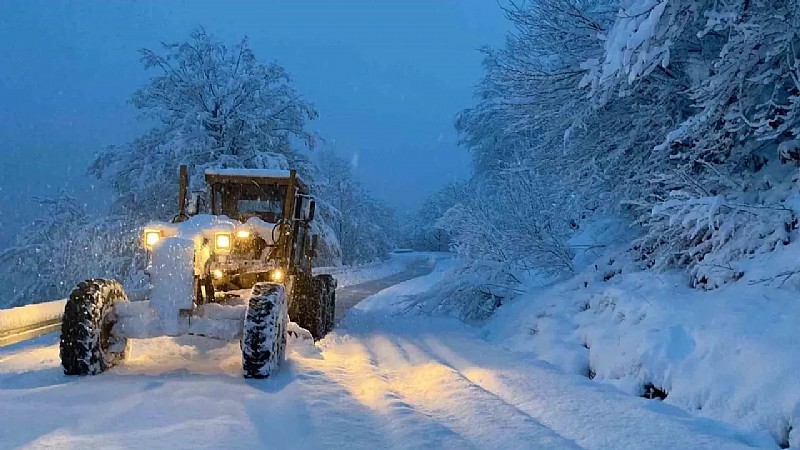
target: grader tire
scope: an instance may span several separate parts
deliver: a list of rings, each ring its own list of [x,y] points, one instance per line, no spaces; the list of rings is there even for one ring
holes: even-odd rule
[[[315,293],[315,284],[313,278],[309,276],[301,275],[297,279],[294,289],[292,301],[290,305],[289,314],[290,320],[311,333],[315,341],[320,339],[325,335],[323,315],[319,302]]]
[[[267,283],[258,283],[253,286],[247,308],[241,344],[243,361],[243,372],[245,378],[266,378],[278,371],[285,355],[286,335],[288,320],[285,291],[282,285]]]
[[[335,300],[337,283],[334,277],[328,274],[322,274],[314,277],[315,292],[324,314],[324,322],[323,326],[325,334],[333,330],[335,323]]]
[[[72,292],[65,305],[60,342],[60,356],[63,370],[66,375],[94,375],[102,373],[124,359],[128,340],[113,336],[113,327],[115,322],[114,311],[115,304],[128,301],[121,285],[116,280],[93,279],[80,283]]]
[[[336,283],[331,275],[319,275],[314,277],[299,277],[297,283],[293,300],[289,313],[290,319],[301,327],[309,331],[315,340],[323,339],[327,333],[332,330],[335,310],[335,291]]]

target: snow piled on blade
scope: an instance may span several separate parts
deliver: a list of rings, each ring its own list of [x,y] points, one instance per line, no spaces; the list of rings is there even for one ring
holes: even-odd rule
[[[144,228],[148,230],[159,230],[164,237],[179,237],[196,241],[198,247],[205,239],[213,243],[216,233],[234,233],[238,230],[246,230],[257,234],[265,240],[268,245],[274,244],[273,235],[274,223],[267,222],[257,217],[250,217],[244,225],[223,215],[215,215],[202,214],[190,217],[187,221],[176,224],[156,221],[148,223]]]
[[[257,217],[250,217],[243,227],[238,227],[241,229],[245,229],[249,231],[257,233],[262,239],[264,239],[267,245],[274,245],[276,242],[276,232],[275,228],[276,224],[274,223],[267,222]]]
[[[144,228],[161,231],[165,237],[180,237],[193,240],[202,239],[207,239],[212,242],[216,233],[222,232],[233,233],[240,224],[236,221],[232,220],[225,216],[219,216],[204,214],[200,214],[195,216],[191,217],[187,221],[175,224],[156,221],[148,223]]]
[[[192,240],[174,237],[160,240],[154,248],[152,258],[150,305],[158,312],[163,332],[169,335],[179,335],[179,309],[192,309],[194,294],[194,264],[195,246]]]

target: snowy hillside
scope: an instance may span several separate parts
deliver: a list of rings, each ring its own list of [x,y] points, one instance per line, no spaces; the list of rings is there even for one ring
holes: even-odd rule
[[[591,266],[585,272],[565,282],[543,286],[531,286],[529,292],[499,310],[485,326],[490,341],[527,354],[527,358],[542,359],[565,371],[584,376],[632,395],[665,395],[664,404],[676,406],[691,414],[726,421],[747,430],[768,432],[781,447],[800,448],[800,434],[794,432],[800,424],[800,385],[795,381],[800,368],[797,350],[800,345],[796,322],[800,309],[796,294],[782,286],[783,279],[775,279],[770,283],[761,281],[762,274],[779,271],[777,266],[795,257],[798,248],[796,244],[754,262],[752,274],[738,283],[708,293],[687,287],[684,274],[641,272],[617,275],[607,281],[602,281],[607,268]]]

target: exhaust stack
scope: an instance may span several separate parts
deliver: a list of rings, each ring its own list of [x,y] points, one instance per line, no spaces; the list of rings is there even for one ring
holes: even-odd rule
[[[173,219],[173,223],[178,223],[183,222],[189,219],[186,210],[186,206],[188,186],[189,182],[188,169],[186,165],[180,165],[179,172],[179,212]]]

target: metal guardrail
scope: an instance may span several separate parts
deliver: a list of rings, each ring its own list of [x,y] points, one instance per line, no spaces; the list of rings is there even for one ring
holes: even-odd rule
[[[48,334],[60,331],[65,300],[29,305],[0,311],[0,347],[7,346]]]
[[[0,347],[8,346],[61,330],[61,324],[66,300],[59,300],[50,302],[33,304],[9,309],[0,309]],[[127,294],[129,301],[139,301],[146,300],[149,293],[148,289],[130,289]]]
[[[0,331],[0,347],[9,346],[24,341],[55,332],[60,331],[62,322],[61,318],[22,327],[4,331]]]

